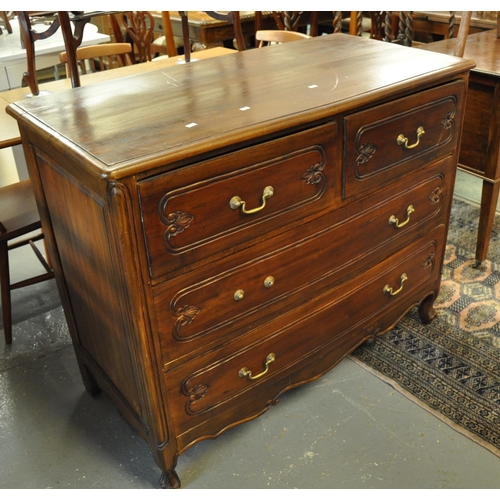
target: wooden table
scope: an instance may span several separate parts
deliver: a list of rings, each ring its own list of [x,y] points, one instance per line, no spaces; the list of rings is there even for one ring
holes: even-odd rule
[[[155,59],[151,62],[122,67],[97,73],[85,75],[81,76],[82,87],[108,80],[121,78],[145,72],[168,68],[180,64],[184,64],[184,58],[181,56],[176,58],[168,58],[162,57]],[[18,88],[16,89],[0,92],[0,149],[17,145],[21,143],[20,135],[16,120],[10,116],[6,114],[5,109],[8,104],[17,101],[29,98],[30,92],[28,88]],[[193,55],[190,64],[196,63],[196,61],[229,54],[234,52],[234,50],[221,47],[214,48],[197,52]],[[66,78],[61,80],[45,83],[40,85],[41,93],[52,93],[72,88],[70,79]],[[31,98],[36,100],[36,96]]]
[[[204,12],[200,11],[188,11],[189,38],[193,42],[197,42],[203,44],[208,47],[212,47],[234,39],[235,34],[233,25],[228,22],[215,19]],[[242,31],[245,38],[255,35],[255,12],[241,11],[240,16]],[[180,13],[172,10],[169,13],[174,36],[182,37],[182,25]],[[276,29],[276,23],[270,11],[262,12],[262,29]],[[319,22],[327,22],[333,19],[333,12],[322,11],[318,13]],[[310,12],[304,12],[301,16],[300,20],[301,26],[305,26],[310,21]],[[155,17],[157,25],[156,31],[163,32],[161,15],[157,14]]]
[[[413,15],[412,27],[414,31],[444,35],[445,37],[448,33],[448,25],[450,16],[450,12],[440,11],[415,11]],[[470,34],[492,29],[496,27],[497,11],[473,11],[469,31]],[[455,30],[458,30],[458,26],[460,22],[461,12],[456,12],[455,19]]]
[[[235,34],[233,25],[228,22],[215,19],[204,12],[200,11],[188,11],[189,38],[193,42],[201,43],[207,47],[212,47],[223,43],[234,38]],[[249,37],[255,34],[254,17],[254,12],[241,12],[240,17],[242,30],[244,37]],[[175,11],[169,12],[174,36],[183,37],[181,16]],[[263,12],[263,29],[276,29],[276,24],[270,12]],[[161,23],[161,16],[155,15],[156,19]]]
[[[460,168],[482,179],[483,183],[480,215],[476,253],[476,260],[481,261],[486,259],[500,190],[500,38],[497,38],[496,28],[470,35],[467,40],[464,57],[475,61],[476,67],[471,71],[459,161]],[[422,49],[449,54],[453,52],[454,40],[444,40],[422,46]]]

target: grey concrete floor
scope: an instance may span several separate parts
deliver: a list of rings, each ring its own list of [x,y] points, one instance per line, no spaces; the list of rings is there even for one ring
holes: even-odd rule
[[[180,457],[177,469],[184,489],[411,489],[457,488],[500,489],[500,459],[440,421],[348,358],[319,380],[287,393],[279,404],[257,419],[231,429],[218,438],[198,443]],[[22,489],[156,489],[160,474],[146,444],[129,427],[104,395],[93,398],[86,393],[80,378],[55,284],[51,281],[13,292],[14,337],[12,346],[0,345],[0,488],[12,491]],[[11,265],[15,280],[40,270],[29,248],[12,251]],[[457,180],[457,191],[466,198],[478,195],[468,177]]]

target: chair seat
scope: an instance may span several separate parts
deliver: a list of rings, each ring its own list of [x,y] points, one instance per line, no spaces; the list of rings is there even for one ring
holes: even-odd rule
[[[31,231],[41,228],[40,219],[32,189],[31,182],[28,178],[27,180],[19,182],[6,186],[0,188],[0,240],[10,240]]]
[[[44,238],[44,233],[40,231],[34,235],[29,234],[42,227],[30,179],[28,179],[0,188],[0,286],[5,343],[9,345],[12,341],[12,329],[11,290],[39,283],[54,277],[54,272],[40,251],[33,242]],[[29,244],[38,259],[45,269],[45,273],[11,284],[9,262],[9,251]],[[16,237],[16,241],[8,242]]]
[[[155,39],[151,44],[153,51],[160,48],[165,51],[166,51],[167,46],[167,42],[166,37],[163,35]],[[176,48],[180,48],[183,47],[183,42],[182,38],[178,37],[174,37],[174,41]]]

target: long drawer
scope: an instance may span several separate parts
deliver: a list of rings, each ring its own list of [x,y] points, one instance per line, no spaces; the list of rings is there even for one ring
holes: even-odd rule
[[[310,303],[276,319],[263,329],[269,334],[262,339],[262,332],[256,332],[216,350],[212,350],[169,372],[167,382],[177,435],[197,426],[202,421],[223,413],[228,405],[236,405],[240,398],[253,399],[253,390],[263,384],[273,385],[273,381],[297,370],[313,356],[317,356],[333,342],[346,337],[353,348],[368,337],[392,326],[405,310],[421,300],[423,291],[435,289],[440,278],[439,260],[444,248],[446,235],[445,225],[439,225],[425,238],[407,247],[383,263],[351,280],[347,286],[335,288],[317,297]],[[277,394],[266,394],[262,403],[264,407],[268,398],[273,398]],[[218,425],[225,427],[224,419],[219,419]],[[389,311],[397,311],[397,317]]]
[[[158,285],[153,289],[155,310],[165,366],[214,343],[237,337],[308,300],[325,289],[346,280],[373,264],[373,254],[380,262],[407,242],[404,237],[417,235],[419,228],[429,224],[435,225],[444,220],[445,215],[442,210],[445,173],[451,164],[449,160],[439,162],[435,167],[438,172],[391,197],[362,210],[338,224],[325,224],[326,228],[300,241],[292,238],[286,245],[276,244],[274,250],[242,265],[219,271],[215,276],[204,269]]]
[[[345,120],[346,131],[343,190],[343,198],[350,198],[372,189],[377,189],[429,162],[452,152],[457,146],[458,137],[456,131],[455,116],[461,116],[459,109],[463,101],[464,86],[461,81],[446,85],[348,116]]]
[[[339,158],[338,152],[337,124],[333,122],[307,131],[249,148],[208,161],[141,181],[139,185],[140,202],[151,278],[156,279],[168,273],[170,277],[178,272],[203,265],[204,259],[232,252],[239,246],[248,246],[261,240],[306,216],[316,216],[323,211],[334,208],[336,199],[340,200],[340,184],[337,178]]]

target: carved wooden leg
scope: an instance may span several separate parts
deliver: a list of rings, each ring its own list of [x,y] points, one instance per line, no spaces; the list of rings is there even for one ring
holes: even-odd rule
[[[436,293],[432,293],[426,297],[420,304],[418,308],[419,317],[423,324],[428,324],[432,322],[437,316],[436,312],[433,305],[436,297]]]
[[[160,487],[163,489],[178,489],[182,486],[179,478],[177,474],[174,469],[170,469],[172,470],[164,471],[162,474],[159,481]]]
[[[476,260],[481,261],[486,260],[488,251],[494,219],[495,219],[496,208],[499,196],[500,183],[492,183],[488,181],[483,181],[482,194],[477,243],[476,252]]]
[[[365,342],[369,345],[373,345],[377,339],[380,334],[380,328],[376,328],[373,332],[371,337],[367,338]]]

